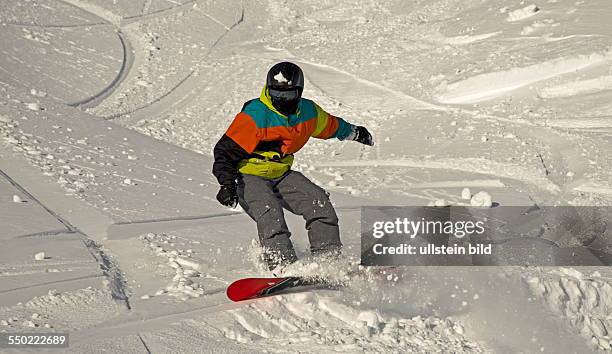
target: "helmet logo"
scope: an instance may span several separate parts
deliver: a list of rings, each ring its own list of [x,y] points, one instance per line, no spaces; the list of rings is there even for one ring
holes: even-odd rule
[[[279,84],[282,83],[286,83],[291,84],[291,82],[288,82],[288,81],[284,76],[282,72],[281,70],[278,74],[274,76],[274,78]]]

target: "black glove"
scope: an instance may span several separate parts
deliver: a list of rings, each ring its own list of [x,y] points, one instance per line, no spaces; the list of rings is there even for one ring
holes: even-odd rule
[[[355,127],[353,140],[366,145],[373,146],[374,144],[372,136],[366,128],[362,126],[358,126],[356,127]]]
[[[225,206],[235,208],[238,203],[238,197],[236,188],[236,184],[229,184],[225,185],[221,185],[220,189],[216,197],[219,202],[220,203]]]

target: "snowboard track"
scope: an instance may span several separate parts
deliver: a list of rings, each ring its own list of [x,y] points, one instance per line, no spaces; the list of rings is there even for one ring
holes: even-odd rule
[[[32,238],[40,238],[45,237],[62,235],[69,234],[73,234],[77,233],[76,231],[72,231],[63,229],[58,229],[56,230],[50,230],[44,231],[28,234],[20,235],[13,238],[13,239]]]
[[[88,7],[79,5],[80,0],[72,1],[59,0],[67,5],[77,8],[101,19],[97,25],[106,25],[113,26],[116,32],[121,45],[123,54],[121,66],[115,78],[103,89],[99,92],[87,98],[74,102],[65,103],[70,106],[82,109],[86,109],[95,107],[112,94],[121,84],[125,79],[132,68],[134,61],[133,49],[128,38],[120,29],[124,26],[145,19],[150,19],[173,13],[183,8],[188,5],[195,3],[195,0],[188,1],[180,5],[143,14],[119,18],[119,23],[110,18],[105,17],[103,11],[92,11]],[[194,69],[173,87],[161,96],[146,104],[133,110],[103,117],[104,119],[111,120],[138,111],[154,104],[160,101],[169,95],[197,72],[197,69]],[[211,52],[221,40],[230,31],[244,20],[244,7],[242,7],[240,17],[235,23],[228,27],[212,16],[201,11],[197,11],[212,21],[219,25],[223,26],[226,30],[212,45],[204,56],[202,61],[208,58]],[[60,27],[87,27],[91,25],[79,25],[70,26],[57,26]],[[53,28],[50,26],[42,26],[44,27]]]
[[[116,261],[109,257],[96,242],[90,239],[84,239],[83,242],[91,254],[98,263],[104,274],[110,282],[109,286],[113,300],[123,304],[128,310],[132,310],[127,292],[127,283]]]
[[[196,11],[213,22],[225,28],[225,30],[213,43],[193,69],[174,86],[160,96],[140,106],[127,111],[120,112],[100,117],[106,120],[113,120],[122,117],[126,115],[130,115],[145,109],[150,108],[152,109],[158,103],[161,107],[155,112],[164,112],[168,106],[174,109],[180,106],[172,105],[165,105],[165,99],[174,93],[178,91],[179,88],[187,86],[186,84],[197,77],[196,73],[198,73],[198,66],[202,63],[207,60],[212,52],[227,34],[244,21],[244,7],[242,7],[240,17],[229,27],[225,25],[220,21],[209,15],[201,11]],[[202,85],[197,82],[188,86],[196,88],[188,91],[184,96],[177,99],[172,102],[181,102],[183,105],[196,97]]]
[[[89,97],[73,102],[66,102],[67,105],[81,109],[91,108],[97,106],[104,99],[110,95],[117,89],[122,81],[126,78],[128,73],[131,69],[134,60],[132,47],[127,37],[122,32],[120,27],[111,19],[106,17],[99,11],[93,12],[87,8],[78,4],[80,4],[79,0],[74,1],[60,0],[63,3],[74,8],[76,8],[100,19],[101,22],[113,27],[120,43],[122,51],[122,56],[121,65],[114,79],[105,87],[97,93]]]
[[[81,109],[85,109],[94,107],[101,103],[104,99],[112,94],[119,86],[127,76],[132,67],[134,61],[133,50],[129,41],[121,30],[117,29],[116,35],[117,34],[123,52],[121,65],[115,77],[106,87],[96,94],[87,98],[74,102],[66,103],[67,105]]]
[[[14,187],[25,195],[27,196],[27,198],[33,201],[45,210],[49,214],[66,227],[66,231],[71,232],[77,232],[77,229],[69,222],[47,207],[39,200],[30,193],[23,187],[12,178],[5,173],[5,172],[0,169],[0,175],[5,179]]]
[[[96,107],[105,99],[112,95],[115,91],[127,77],[132,68],[133,64],[135,60],[132,47],[128,38],[120,29],[124,26],[141,20],[150,19],[171,14],[182,9],[188,5],[195,3],[195,0],[188,1],[180,5],[144,14],[124,17],[119,18],[118,23],[111,18],[106,17],[103,10],[97,11],[93,11],[87,6],[80,6],[80,0],[60,0],[62,3],[79,9],[101,19],[100,24],[105,24],[114,27],[121,45],[123,53],[121,66],[115,78],[103,89],[99,92],[87,98],[74,102],[66,103],[67,105],[81,109],[86,109]],[[160,102],[170,95],[189,80],[194,77],[198,70],[196,64],[196,69],[194,69],[169,90],[153,100],[141,106],[131,110],[101,117],[106,120],[112,120],[123,116],[132,114]],[[225,28],[225,30],[215,41],[207,51],[200,62],[205,61],[225,36],[237,26],[244,21],[244,6],[241,6],[240,16],[233,25],[227,26],[212,16],[202,11],[196,11],[215,23]],[[184,102],[184,98],[180,100]]]

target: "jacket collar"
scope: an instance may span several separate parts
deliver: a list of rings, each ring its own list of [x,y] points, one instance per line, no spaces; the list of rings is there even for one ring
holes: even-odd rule
[[[265,85],[260,95],[259,100],[271,110],[277,114],[285,118],[289,118],[287,116],[279,112],[273,105],[271,101],[271,98],[268,91],[267,86],[268,85]],[[295,115],[299,115],[300,111],[299,106],[298,104],[298,109]]]

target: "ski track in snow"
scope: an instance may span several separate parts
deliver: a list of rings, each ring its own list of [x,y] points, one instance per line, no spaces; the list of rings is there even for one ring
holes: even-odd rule
[[[200,92],[203,82],[198,78],[199,68],[207,59],[215,48],[229,32],[241,23],[244,19],[244,7],[241,11],[241,15],[235,22],[228,26],[224,24],[219,20],[212,16],[194,7],[190,9],[202,15],[214,23],[222,27],[224,31],[209,47],[196,65],[183,77],[172,86],[153,99],[141,105],[128,110],[104,116],[104,119],[110,120],[128,116],[130,120],[134,120],[138,117],[145,117],[151,114],[160,115],[170,108],[177,109],[194,99],[196,95]],[[173,13],[175,9],[180,9],[191,2],[185,4],[150,14],[125,18],[127,24],[136,21],[155,18],[164,15]]]
[[[116,34],[122,50],[122,56],[120,66],[114,78],[104,87],[98,92],[86,98],[82,98],[78,101],[66,102],[68,105],[81,108],[89,108],[96,105],[111,94],[120,84],[125,78],[131,67],[133,61],[131,44],[126,36],[122,33],[118,24],[117,18],[108,12],[92,4],[86,4],[77,0],[60,0],[60,2],[84,11],[98,18],[103,21],[98,23],[78,25],[75,27],[84,27],[88,28],[93,26],[106,25],[112,26]],[[71,28],[76,26],[62,25],[34,25],[34,27],[47,28]],[[28,26],[25,24],[19,24],[22,26]]]

